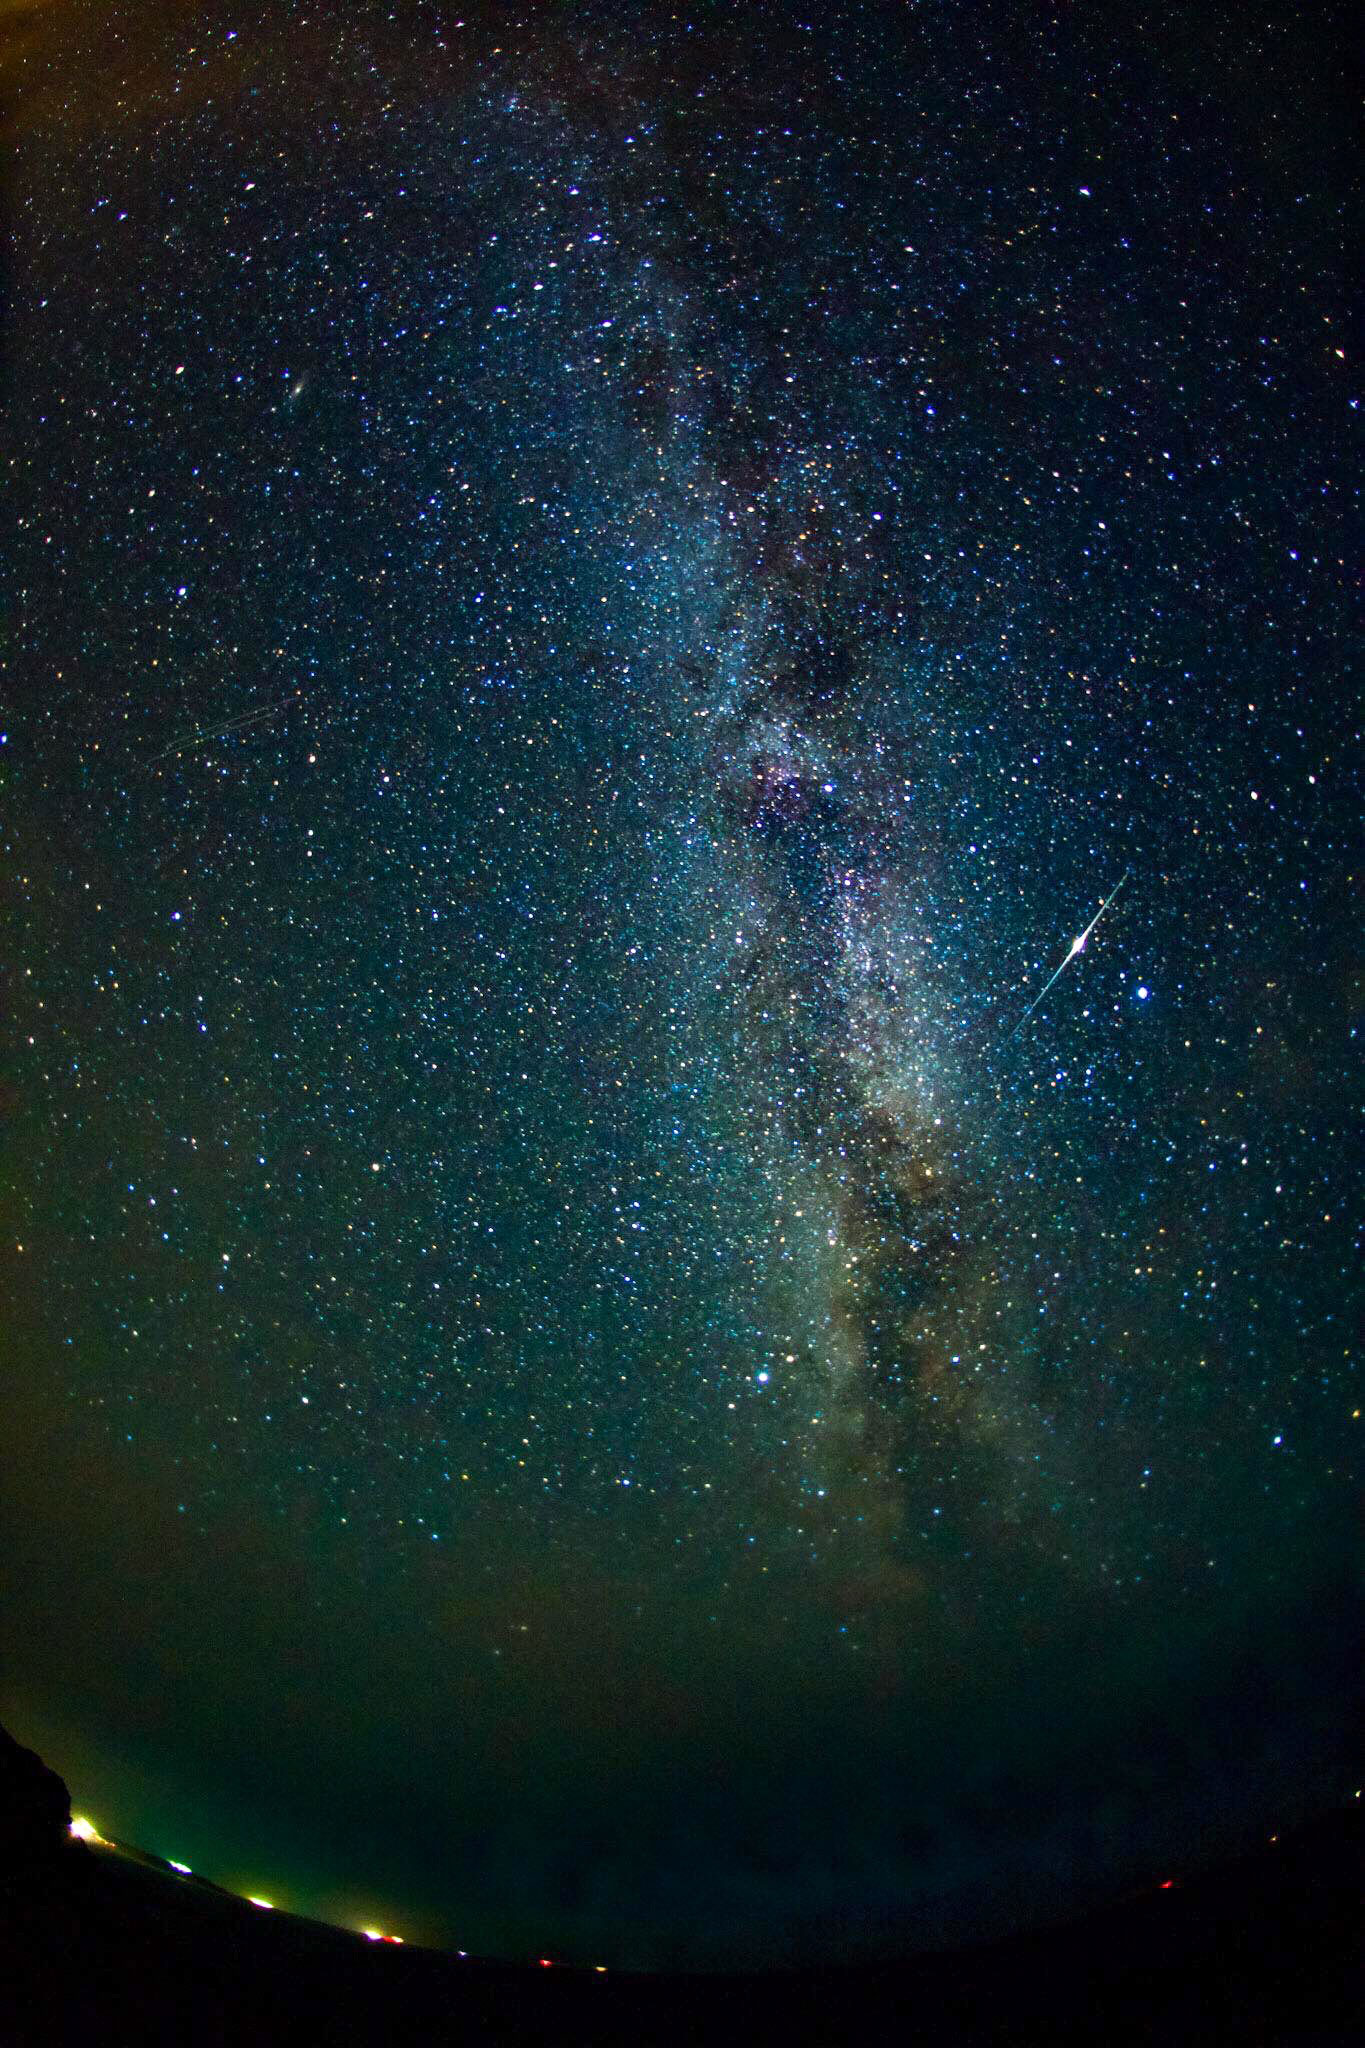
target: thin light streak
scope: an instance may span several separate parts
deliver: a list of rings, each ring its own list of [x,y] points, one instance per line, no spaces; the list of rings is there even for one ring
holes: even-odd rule
[[[146,765],[153,766],[177,754],[196,750],[218,739],[227,737],[248,727],[269,720],[296,699],[292,695],[272,703],[258,707],[222,724],[196,731],[182,737],[161,752],[151,757]]]
[[[1126,868],[1123,874],[1083,931],[1072,940],[1068,951],[1058,967],[1025,1012],[1009,1035],[1010,1040],[1017,1035],[1045,998],[1070,963],[1082,953],[1091,934],[1129,877],[1131,870]]]

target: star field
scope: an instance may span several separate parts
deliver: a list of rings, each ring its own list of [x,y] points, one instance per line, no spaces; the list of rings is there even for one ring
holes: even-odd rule
[[[0,767],[8,1015],[0,1226],[12,1335],[7,1689],[145,1844],[343,1914],[361,1884],[420,1938],[654,1963],[853,1953],[1002,1920],[1338,1790],[1343,1566],[1360,1403],[1352,1350],[1353,857],[1359,849],[1346,583],[1358,387],[1347,355],[1344,137],[1326,75],[1291,27],[1127,26],[997,10],[508,13],[413,7],[339,26],[280,7],[232,17],[77,10],[21,58],[9,469],[11,600]],[[1227,1689],[1262,1698],[1240,1748],[1216,1739]],[[104,107],[78,58],[97,35],[115,53]]]

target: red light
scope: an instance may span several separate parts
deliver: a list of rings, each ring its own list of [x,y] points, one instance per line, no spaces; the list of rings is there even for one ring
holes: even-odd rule
[[[551,1959],[541,1958],[539,1960],[540,1967],[545,1968],[553,1967]]]
[[[1173,1888],[1174,1880],[1163,1880],[1159,1888],[1164,1890]]]

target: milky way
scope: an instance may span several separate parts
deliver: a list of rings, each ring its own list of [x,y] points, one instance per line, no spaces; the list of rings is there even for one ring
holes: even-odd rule
[[[12,1449],[5,1453],[5,1716],[52,1755],[101,1824],[248,1889],[470,1948],[696,1964],[866,1953],[1021,1920],[1343,1794],[1345,1538],[1359,1406],[1349,1348],[1352,794],[1345,525],[1357,387],[1345,350],[1345,126],[1314,50],[1269,19],[1160,32],[988,8],[686,16],[596,7],[544,20],[416,7],[335,27],[275,8],[196,27],[153,6],[128,23],[54,8],[19,53],[10,437],[12,610],[1,755],[10,1031],[0,1103]],[[1231,1700],[1262,1703],[1243,1740],[1225,1738]]]

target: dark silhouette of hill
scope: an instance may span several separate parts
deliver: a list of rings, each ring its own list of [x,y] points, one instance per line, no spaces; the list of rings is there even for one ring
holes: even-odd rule
[[[342,2044],[423,2042],[703,2044],[724,2037],[785,2044],[922,2042],[1289,2043],[1315,2048],[1362,2038],[1359,1917],[1364,1819],[1358,1805],[1322,1818],[1231,1864],[1142,1890],[1062,1927],[882,1968],[708,1978],[622,1975],[519,1967],[367,1942],[356,1934],[278,1912],[269,1914],[203,1880],[184,1878],[138,1851],[72,1839],[68,1792],[58,1776],[0,1729],[0,2042],[11,2048],[47,2041]]]

